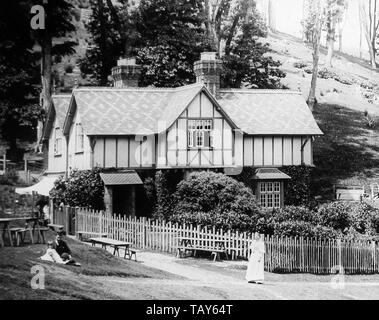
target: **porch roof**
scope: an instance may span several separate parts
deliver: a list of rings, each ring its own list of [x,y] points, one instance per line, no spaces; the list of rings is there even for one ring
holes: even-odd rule
[[[291,179],[291,177],[276,168],[258,168],[256,172],[252,179],[255,180],[284,180]]]
[[[113,173],[100,173],[101,178],[103,181],[105,185],[139,185],[143,184],[143,183],[139,176],[136,172],[131,170],[132,171]]]

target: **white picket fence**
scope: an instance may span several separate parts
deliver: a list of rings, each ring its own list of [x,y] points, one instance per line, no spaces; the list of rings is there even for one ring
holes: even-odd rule
[[[115,215],[84,209],[76,209],[76,231],[83,231],[95,234],[106,233],[110,238],[130,242],[137,248],[155,250],[175,254],[181,238],[189,238],[211,248],[215,247],[215,243],[222,241],[229,255],[238,258],[247,259],[249,255],[249,248],[254,238],[255,234],[245,232],[217,230],[214,227],[210,228],[148,219],[143,217],[139,218],[133,218],[126,216]],[[266,251],[265,260],[265,270],[280,272],[303,272],[321,274],[333,273],[337,270],[341,271],[341,265],[345,273],[368,273],[379,273],[379,248],[376,242],[370,241],[345,242],[338,240],[297,237],[258,235],[264,239]]]

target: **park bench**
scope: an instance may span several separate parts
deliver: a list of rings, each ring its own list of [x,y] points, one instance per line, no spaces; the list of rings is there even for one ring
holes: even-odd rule
[[[106,249],[108,245],[114,248],[113,255],[116,255],[116,252],[119,258],[119,248],[124,248],[125,250],[124,258],[126,258],[127,252],[129,250],[131,243],[123,241],[116,240],[107,238],[103,238],[97,237],[99,238],[91,238],[89,239],[92,244],[92,246],[96,246],[94,245],[99,244],[101,245],[103,249]],[[135,257],[136,259],[136,253],[134,253]],[[128,258],[131,258],[130,254]]]
[[[137,254],[139,251],[139,250],[132,248],[129,247],[125,249],[125,252],[124,257],[125,259],[127,254],[129,258],[130,261],[134,254],[134,260],[137,261]]]
[[[83,231],[77,231],[76,233],[78,237],[78,239],[82,242],[86,235],[87,237],[92,237],[94,236],[102,238],[105,238],[109,235],[106,233],[91,232]]]
[[[214,241],[214,246],[205,245],[201,243],[208,240],[201,240],[189,238],[180,238],[180,244],[177,248],[177,257],[181,258],[181,257],[185,256],[186,251],[192,252],[195,258],[197,251],[210,252],[213,257],[213,261],[220,260],[223,253],[228,261],[228,254],[223,241]]]
[[[63,231],[64,227],[63,225],[53,224],[48,224],[48,227],[52,230],[56,232],[59,231]]]

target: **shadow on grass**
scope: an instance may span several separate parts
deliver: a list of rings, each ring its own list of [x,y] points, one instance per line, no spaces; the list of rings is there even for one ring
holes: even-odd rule
[[[372,129],[368,128],[364,119],[364,114],[360,112],[336,105],[326,104],[319,104],[313,113],[321,129],[325,135],[317,138],[314,145],[314,156],[316,188],[315,192],[322,194],[329,192],[333,184],[342,183],[365,185],[369,185],[369,180],[379,177],[379,132],[378,128]]]

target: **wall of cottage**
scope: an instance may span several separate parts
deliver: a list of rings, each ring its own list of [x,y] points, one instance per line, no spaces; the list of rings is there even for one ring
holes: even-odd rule
[[[61,128],[56,119],[53,124],[48,143],[48,173],[64,173],[66,169],[66,163],[67,149],[66,140],[64,136]],[[61,152],[56,154],[54,148],[55,142],[55,136],[56,132],[55,128],[60,127],[61,141]]]
[[[91,155],[91,150],[89,138],[84,134],[83,149],[79,151],[76,147],[76,124],[81,124],[80,114],[76,113],[73,119],[68,138],[69,138],[68,145],[68,170],[72,169],[85,170],[91,169],[91,161],[90,163]]]

